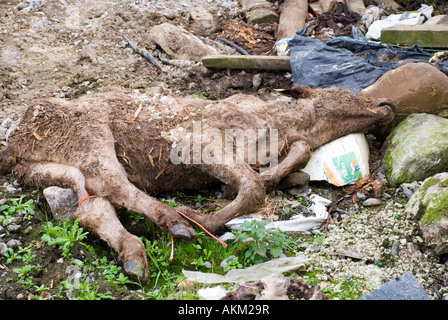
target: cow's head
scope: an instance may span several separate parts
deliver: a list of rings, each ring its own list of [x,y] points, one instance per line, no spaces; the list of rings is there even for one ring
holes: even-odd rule
[[[295,94],[294,96],[299,99],[311,99],[314,109],[314,122],[310,132],[311,138],[316,140],[316,145],[320,145],[352,133],[364,133],[368,131],[379,136],[383,135],[382,130],[388,127],[394,117],[395,107],[392,102],[385,99],[373,100],[363,97],[359,97],[350,90],[345,88],[311,89],[306,86],[296,86],[292,90]]]

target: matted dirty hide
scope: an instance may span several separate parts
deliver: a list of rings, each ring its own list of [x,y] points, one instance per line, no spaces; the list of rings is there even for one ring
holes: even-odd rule
[[[142,281],[147,279],[147,257],[142,242],[123,228],[115,213],[115,206],[123,207],[143,215],[177,238],[193,241],[195,234],[191,221],[178,213],[184,213],[212,232],[216,232],[237,215],[243,215],[257,210],[263,205],[266,191],[272,190],[284,176],[305,166],[314,148],[351,133],[375,130],[388,124],[393,118],[393,105],[384,99],[376,100],[360,98],[345,88],[313,89],[298,85],[292,91],[296,98],[290,101],[262,100],[254,96],[239,94],[219,101],[134,94],[107,93],[87,95],[75,100],[47,99],[32,101],[16,128],[9,137],[7,149],[1,149],[0,172],[10,172],[25,185],[41,188],[56,186],[73,189],[81,201],[73,217],[80,219],[80,225],[97,235],[119,253],[126,272]],[[217,212],[201,215],[189,208],[174,208],[151,197],[152,193],[189,189],[200,189],[219,181],[237,190],[237,195],[231,203]]]

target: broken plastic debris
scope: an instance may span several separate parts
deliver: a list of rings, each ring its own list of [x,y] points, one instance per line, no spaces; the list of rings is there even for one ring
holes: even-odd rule
[[[309,209],[316,216],[308,216],[306,217],[301,214],[292,216],[290,220],[285,220],[269,222],[265,227],[267,230],[274,229],[286,232],[305,232],[321,226],[328,218],[327,206],[331,204],[332,201],[312,193],[310,197],[312,204]],[[226,227],[233,229],[239,229],[245,221],[260,221],[263,219],[258,216],[248,216],[246,217],[242,217],[236,218],[226,223]]]
[[[358,180],[369,175],[369,149],[367,141],[364,134],[351,134],[335,140],[320,147],[314,151],[311,158],[306,166],[301,171],[308,173],[310,176],[310,180],[319,181],[327,181],[336,186],[342,186],[352,184]]]
[[[288,44],[291,39],[281,39],[275,43],[275,47],[278,56],[288,56],[289,54],[289,48]]]
[[[370,25],[365,37],[369,40],[379,40],[381,37],[381,30],[385,28],[390,27],[397,25],[414,25],[423,24],[424,20],[430,18],[433,10],[432,6],[423,5],[417,12],[404,12],[400,14],[393,14],[382,20],[376,20]]]
[[[304,269],[309,264],[309,260],[300,255],[295,257],[288,257],[278,258],[243,269],[232,269],[224,275],[221,275],[213,273],[206,273],[195,271],[182,270],[185,277],[189,280],[204,284],[227,283],[240,283],[260,280],[273,275],[300,269]]]
[[[214,286],[216,287],[202,288],[198,290],[198,295],[202,298],[206,300],[219,300],[224,297],[226,296],[227,291],[224,287],[218,286]]]

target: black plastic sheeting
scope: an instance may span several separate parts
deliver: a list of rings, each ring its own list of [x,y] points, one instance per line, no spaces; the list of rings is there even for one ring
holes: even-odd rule
[[[355,94],[372,84],[385,73],[407,63],[418,62],[428,62],[433,54],[425,51],[416,45],[406,48],[379,43],[345,37],[338,37],[324,43],[319,40],[297,34],[289,43],[292,79],[295,84],[307,85],[313,88],[343,87],[351,89]],[[448,62],[432,64],[448,76]]]

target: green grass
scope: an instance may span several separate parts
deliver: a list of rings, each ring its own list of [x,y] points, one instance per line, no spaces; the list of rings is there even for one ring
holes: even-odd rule
[[[187,290],[178,287],[185,279],[182,270],[197,271],[224,275],[231,269],[246,268],[278,257],[282,254],[293,256],[299,252],[296,243],[306,241],[320,246],[325,239],[325,234],[317,234],[313,236],[305,236],[298,234],[286,234],[278,230],[267,230],[267,221],[255,221],[243,223],[241,230],[233,230],[236,238],[225,247],[200,229],[196,229],[197,240],[187,243],[175,239],[173,245],[173,258],[170,262],[172,244],[170,235],[162,231],[152,222],[131,211],[121,210],[119,214],[120,219],[131,219],[144,226],[146,232],[140,238],[144,245],[148,258],[149,282],[144,285],[130,280],[123,270],[117,253],[81,227],[78,220],[73,221],[57,222],[50,219],[41,222],[42,226],[37,231],[36,241],[14,249],[10,249],[0,257],[0,263],[12,270],[8,281],[17,283],[29,292],[29,299],[45,299],[50,296],[54,299],[92,300],[120,299],[132,292],[140,292],[135,294],[138,299],[159,300],[169,300],[173,299],[192,300],[198,299],[197,290],[205,285],[198,284]],[[330,279],[323,291],[331,298],[344,299],[359,299],[363,291],[363,285],[361,279]],[[37,202],[26,200],[28,197],[20,197],[11,201],[0,214],[2,221],[26,210],[30,217],[34,217],[35,209],[41,215],[48,217],[43,206],[34,207]],[[205,205],[214,200],[213,195],[186,195],[178,193],[173,197],[167,196],[161,200],[175,207],[189,201],[190,204],[198,202]],[[38,254],[38,242],[58,251],[66,263],[62,266],[54,261],[42,266],[36,258]],[[44,274],[60,274],[62,278],[52,287],[40,280]],[[316,270],[314,276],[310,273],[303,275],[304,279],[313,284],[319,283],[317,275],[323,271]],[[234,255],[223,270],[220,262]],[[73,274],[65,274],[67,265],[75,268]],[[75,278],[76,270],[81,271]],[[51,267],[59,270],[46,270]],[[85,252],[81,257],[80,252]]]

